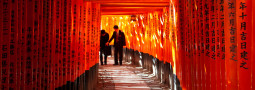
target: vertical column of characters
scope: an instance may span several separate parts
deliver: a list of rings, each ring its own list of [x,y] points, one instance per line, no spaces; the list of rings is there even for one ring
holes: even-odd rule
[[[239,71],[237,76],[238,76],[239,89],[241,90],[245,90],[252,89],[251,86],[251,63],[252,57],[251,59],[252,54],[252,50],[251,52],[252,46],[252,25],[253,27],[252,20],[252,0],[236,0],[236,20],[237,24],[236,28],[237,38],[237,55],[238,65]]]
[[[63,32],[62,30],[62,26],[60,25],[61,21],[62,10],[61,12],[62,7],[61,4],[62,6],[62,1],[58,0],[56,0],[55,5],[56,10],[56,14],[55,19],[56,17],[56,22],[55,26],[56,24],[54,39],[55,37],[55,45],[53,47],[56,49],[52,52],[55,53],[55,56],[53,60],[54,60],[53,63],[54,61],[53,68],[54,66],[53,70],[54,69],[53,75],[54,75],[53,81],[55,81],[52,83],[56,84],[54,86],[54,88],[60,87],[59,81],[60,79],[59,80],[60,75],[59,73],[60,63],[59,63],[61,51],[60,49],[63,49],[60,46],[61,42],[60,37]]]
[[[63,75],[64,73],[64,69],[63,62],[64,64],[63,59],[65,58],[66,62],[67,60],[67,51],[66,53],[68,45],[68,44],[64,42],[67,42],[66,34],[67,30],[67,13],[65,13],[67,10],[67,0],[61,0],[59,1],[57,1],[57,6],[58,8],[58,4],[59,5],[59,9],[57,9],[57,29],[59,29],[59,35],[58,39],[59,37],[58,48],[59,48],[58,51],[59,56],[58,57],[57,61],[58,67],[56,68],[58,71],[57,82],[56,80],[57,84],[58,82],[57,87],[61,87],[65,83],[66,77],[65,79]],[[66,69],[65,69],[66,72],[68,70]],[[66,57],[64,57],[65,55]],[[66,74],[67,76],[67,73]],[[59,4],[58,3],[59,2]]]
[[[205,60],[204,58],[205,62],[205,66],[204,64],[205,72],[205,78],[206,82],[205,83],[205,87],[206,89],[210,89],[210,39],[209,35],[210,37],[209,24],[210,26],[209,19],[209,11],[210,3],[206,1],[204,3],[204,23],[205,39]]]
[[[97,59],[96,55],[97,56],[96,52],[97,54],[97,46],[96,48],[97,44],[97,36],[98,38],[97,33],[97,12],[96,14],[97,10],[96,7],[97,9],[97,3],[93,3],[93,6],[92,6],[94,10],[92,10],[94,15],[92,16],[95,16],[91,18],[95,20],[91,21],[93,22],[93,31],[94,37],[93,44],[94,42],[93,48],[94,46],[93,55],[93,63],[94,61],[93,67],[96,63],[96,57]],[[120,23],[119,25],[120,29],[121,29]],[[120,20],[117,21],[122,22]]]
[[[15,51],[16,49],[15,53],[17,54],[16,57],[16,62],[14,62],[15,64],[15,70],[16,68],[15,73],[15,86],[16,88],[20,88],[20,79],[21,65],[20,67],[21,63],[21,53],[20,55],[21,51],[21,41],[20,41],[22,37],[21,36],[22,33],[21,32],[22,29],[20,27],[22,26],[18,23],[20,23],[22,18],[21,17],[21,13],[23,13],[19,10],[21,10],[21,5],[22,5],[21,1],[16,1],[15,4],[16,8],[15,6],[16,9],[15,10],[16,14],[15,15],[16,19],[15,24],[16,22],[15,28],[16,26],[16,33],[15,31],[16,35],[15,39],[16,43],[16,47]]]
[[[91,67],[95,65],[95,58],[96,54],[95,56],[96,49],[95,44],[96,46],[96,37],[95,39],[96,35],[96,28],[95,30],[96,24],[95,25],[96,19],[97,18],[93,16],[96,16],[96,3],[92,3],[91,7],[92,11],[92,19],[91,24],[92,24],[91,28],[92,32],[92,35],[91,39],[92,37],[91,43],[92,47],[91,45],[92,48],[91,53],[92,51],[91,56],[92,54],[91,58],[92,62],[93,63]]]
[[[2,90],[9,89],[9,82],[10,76],[9,78],[10,72],[9,73],[10,65],[9,67],[10,61],[10,41],[11,37],[10,39],[11,32],[10,34],[11,28],[11,4],[12,4],[11,0],[3,0],[2,3],[3,11],[2,13],[3,17],[2,15],[3,20],[2,21],[3,25],[3,29],[1,34],[3,42],[1,42],[2,44],[1,53],[2,51],[1,57],[2,55],[2,68],[1,72],[2,70],[1,88]]]
[[[191,10],[190,5],[190,3],[192,2],[188,1],[186,3],[187,7],[186,11],[187,15],[187,19],[188,19],[186,23],[187,23],[187,28],[186,26],[187,32],[186,30],[187,34],[187,40],[188,38],[187,42],[187,46],[186,44],[187,48],[186,54],[187,53],[186,59],[187,57],[186,61],[187,59],[186,63],[187,67],[186,65],[186,73],[187,71],[186,77],[186,81],[187,79],[186,83],[186,87],[187,89],[191,89],[190,83],[191,71],[191,66],[190,68],[191,64],[190,62],[191,60],[190,53],[191,39],[190,30],[191,30],[190,26],[191,28],[190,23],[191,25],[191,16],[190,18],[191,14],[190,12],[191,12],[190,8]]]
[[[43,34],[43,48],[42,46],[43,52],[43,58],[42,71],[43,75],[42,80],[42,89],[47,89],[47,80],[46,82],[47,76],[47,70],[46,72],[47,67],[44,65],[48,64],[48,60],[47,55],[48,51],[47,53],[47,42],[46,44],[47,32],[48,32],[47,29],[48,31],[47,24],[48,22],[47,21],[48,17],[47,19],[48,15],[47,16],[48,11],[48,7],[47,9],[48,5],[48,1],[46,0],[45,1],[43,5],[44,5],[43,9],[44,7],[44,14],[43,18],[44,16],[43,23],[43,28],[44,26],[43,31],[44,31]]]
[[[200,42],[201,46],[201,55],[200,60],[201,60],[200,64],[201,62],[200,68],[201,66],[201,73],[200,71],[201,75],[201,89],[204,90],[205,88],[205,67],[204,69],[205,61],[205,30],[204,26],[205,28],[204,21],[204,0],[200,0],[199,5],[200,5],[199,10],[200,8],[200,15],[199,13],[200,20],[199,24],[200,30],[199,29],[200,34],[200,38],[199,36],[201,43]]]
[[[51,50],[50,52],[51,46],[50,47],[51,43],[51,31],[52,33],[51,24],[52,24],[51,21],[51,4],[52,4],[51,0],[47,0],[46,10],[48,11],[46,11],[45,26],[46,24],[45,29],[45,53],[46,51],[45,55],[45,59],[44,70],[45,74],[44,78],[45,76],[44,82],[45,86],[43,87],[46,89],[50,89],[50,75],[51,71],[50,73],[51,56]]]
[[[185,62],[181,63],[186,66],[183,66],[183,71],[186,72],[187,70],[186,62],[187,58],[187,54],[188,56],[187,51],[188,47],[187,49],[187,43],[188,39],[187,32],[188,24],[187,26],[188,20],[186,19],[184,19],[184,22],[185,24],[183,29],[184,31],[185,42],[184,47],[184,53],[185,57],[184,55]],[[183,88],[186,89],[187,89],[187,75],[185,75],[187,74],[183,75]],[[187,18],[187,1],[185,0],[183,6],[184,4],[184,18]]]
[[[218,78],[221,78],[220,73],[220,68],[221,70],[220,63],[220,38],[219,23],[219,0],[214,0],[214,6],[215,22],[215,79],[216,83],[215,85],[215,89],[221,89],[220,84],[221,84],[221,80],[218,80]]]
[[[96,41],[96,45],[95,48],[96,46],[95,57],[95,64],[100,63],[98,62],[99,60],[99,53],[98,53],[100,50],[99,46],[100,47],[99,43],[100,45],[100,30],[99,26],[100,28],[100,23],[97,23],[100,21],[99,16],[100,16],[99,13],[98,14],[100,8],[99,3],[96,3],[96,8],[95,6],[96,10],[96,13],[95,11],[96,15],[96,23],[95,21],[96,26],[95,29],[96,39],[95,43]],[[122,27],[125,25],[120,26]],[[123,22],[122,20],[121,22]]]
[[[215,0],[210,0],[209,3],[209,40],[210,38],[209,43],[209,48],[210,46],[209,50],[210,54],[209,55],[210,59],[209,57],[210,62],[209,60],[210,66],[210,88],[211,90],[215,90],[216,88],[216,66],[215,68],[216,64],[216,51],[215,53],[216,49],[215,47],[216,41],[215,37],[216,35],[216,25],[215,20],[216,22],[215,10],[216,12],[215,7]]]
[[[86,23],[85,32],[85,49],[86,47],[85,53],[86,57],[85,61],[86,65],[85,70],[89,70],[90,66],[89,56],[90,50],[90,40],[89,42],[90,38],[89,40],[90,35],[89,37],[90,33],[89,28],[90,23],[89,18],[90,20],[89,13],[89,2],[85,2],[85,9],[86,15],[85,13],[86,18],[86,22],[84,23]]]
[[[41,79],[40,77],[41,83],[40,81],[41,85],[40,87],[43,89],[45,89],[45,66],[44,66],[47,59],[46,58],[46,37],[45,39],[46,35],[46,18],[47,20],[46,16],[47,8],[46,10],[47,6],[47,0],[44,0],[42,3],[43,7],[42,5],[43,10],[42,8],[42,15],[43,13],[42,17],[43,19],[41,20],[42,26],[40,32],[41,30],[41,42],[42,40],[41,45],[41,53],[42,51],[41,60],[41,65],[40,63],[41,71]]]
[[[39,76],[38,78],[39,72],[38,74],[39,70],[39,65],[40,61],[39,58],[39,54],[42,54],[40,53],[39,52],[39,29],[40,31],[39,26],[39,22],[40,8],[40,4],[39,0],[35,0],[33,3],[33,7],[34,17],[33,21],[34,27],[34,35],[33,40],[34,38],[34,43],[32,44],[34,47],[33,51],[32,49],[33,57],[33,67],[32,72],[33,70],[33,77],[32,79],[33,83],[33,87],[31,88],[35,89],[39,89],[38,81],[40,80],[38,80]]]
[[[79,49],[79,55],[78,53],[79,56],[78,61],[79,59],[78,68],[79,66],[79,71],[78,76],[81,76],[83,73],[83,48],[84,50],[83,44],[84,46],[83,41],[83,36],[84,38],[83,32],[84,34],[83,29],[84,29],[83,26],[84,26],[83,22],[84,14],[83,15],[84,11],[84,7],[83,9],[84,5],[83,7],[83,1],[80,1],[79,4],[80,9],[79,10],[80,14],[79,12],[80,16],[79,14],[79,26],[80,24],[79,29],[79,46],[78,51]]]
[[[85,73],[86,67],[87,66],[86,61],[86,48],[87,50],[86,45],[86,34],[87,36],[86,29],[87,25],[86,24],[86,7],[87,5],[85,1],[81,2],[83,3],[82,8],[83,8],[82,11],[83,9],[82,16],[83,14],[82,18],[82,22],[83,26],[81,27],[83,27],[82,32],[82,37],[83,35],[82,40],[82,44],[83,42],[82,48],[83,46],[82,50],[82,54],[83,58],[82,59],[82,63],[81,63],[83,67],[81,68],[83,69],[81,69],[83,73]]]
[[[27,5],[26,1],[27,2],[26,0],[23,0],[19,3],[21,4],[20,8],[21,6],[21,23],[23,24],[18,24],[22,27],[20,27],[21,31],[20,30],[21,34],[21,39],[20,37],[21,42],[21,46],[22,48],[20,50],[21,54],[20,63],[21,63],[20,65],[21,69],[19,70],[21,70],[20,75],[20,82],[21,86],[20,84],[21,89],[25,89],[25,77],[26,69],[25,71],[26,62],[25,64],[26,58],[25,60],[26,54],[26,50],[25,52],[26,48],[26,41],[27,43],[26,37],[26,33],[27,25],[26,27],[27,23],[27,11],[26,7],[27,9]]]
[[[75,0],[77,1],[72,2],[73,8],[72,6],[73,13],[72,11],[73,19],[73,24],[72,35],[74,35],[70,38],[72,38],[72,46],[73,44],[72,48],[73,48],[72,52],[72,56],[73,60],[72,58],[73,62],[72,60],[73,67],[73,71],[74,71],[71,81],[74,81],[76,77],[77,71],[77,64],[76,66],[77,62],[77,56],[78,58],[77,53],[78,53],[77,48],[78,43],[76,42],[78,42],[77,38],[78,34],[77,35],[78,27],[78,22],[77,24],[78,20],[77,22],[78,14],[77,9],[78,7],[77,2],[79,1]]]
[[[93,10],[93,4],[91,1],[89,4],[88,10],[89,8],[89,16],[88,14],[89,18],[92,18],[90,19],[89,20],[90,24],[88,30],[90,31],[89,36],[90,34],[90,58],[89,56],[90,63],[90,69],[94,64],[94,60],[93,59],[94,55],[93,57],[94,46],[94,42],[93,44],[94,39],[94,35],[93,22],[94,19],[93,18],[94,13],[93,15],[94,10],[93,12],[94,8]]]
[[[97,62],[96,60],[96,63],[99,63],[99,56],[98,51],[100,51],[100,33],[101,19],[101,4],[99,3],[97,3],[97,9],[96,7],[97,11],[97,17],[98,15],[97,21],[98,19],[97,23],[97,27],[98,33],[97,31],[98,37],[98,41],[97,39],[98,43],[97,47],[98,49],[96,55],[97,55],[96,58]],[[126,35],[128,33],[124,33],[126,37]],[[126,42],[126,41],[125,40],[125,42]]]
[[[79,66],[78,66],[80,62],[80,58],[79,60],[80,56],[79,55],[80,49],[79,51],[80,42],[79,37],[80,39],[80,33],[79,35],[80,31],[80,22],[79,24],[80,20],[80,0],[77,0],[76,3],[76,44],[75,42],[76,48],[75,49],[76,53],[74,54],[76,54],[75,69],[76,72],[74,78],[75,76],[75,80],[78,76],[79,74]]]
[[[88,41],[89,45],[88,43],[89,50],[88,48],[88,55],[89,65],[88,69],[90,69],[90,67],[91,67],[93,63],[91,59],[92,55],[91,57],[92,51],[91,53],[93,46],[92,48],[92,43],[91,45],[93,36],[92,33],[92,28],[91,30],[92,26],[92,8],[91,10],[92,3],[90,2],[86,2],[88,3],[88,7],[86,8],[88,8],[88,12],[87,19],[88,19],[87,23],[88,27],[87,27],[89,40]]]
[[[219,0],[218,3],[218,14],[219,12],[218,17],[219,17],[218,20],[219,20],[218,22],[219,38],[219,48],[218,50],[220,55],[219,56],[217,60],[219,60],[220,66],[220,77],[219,75],[220,81],[219,79],[220,83],[220,87],[219,85],[220,88],[216,88],[219,89],[223,90],[227,89],[225,87],[226,83],[224,82],[226,82],[225,77],[225,37],[224,22],[225,24],[224,19],[224,0]]]
[[[79,77],[80,73],[80,67],[81,59],[80,54],[81,48],[81,44],[80,40],[81,36],[81,23],[80,25],[81,19],[80,21],[81,17],[80,19],[81,14],[80,16],[81,12],[80,13],[81,9],[81,0],[79,0],[75,3],[78,3],[76,4],[77,6],[77,10],[76,8],[77,16],[77,20],[76,18],[77,22],[77,38],[76,36],[77,40],[77,44],[76,42],[77,46],[76,51],[77,49],[76,53],[77,52],[76,54],[77,56],[76,67],[76,77],[75,75],[76,78]]]
[[[40,0],[39,3],[41,5],[37,6],[39,7],[38,13],[39,11],[39,29],[38,27],[39,31],[39,44],[38,42],[39,50],[38,52],[40,53],[38,55],[39,58],[38,69],[39,67],[38,72],[38,76],[37,74],[38,80],[37,78],[38,84],[37,82],[38,86],[37,87],[41,89],[44,87],[42,87],[43,85],[43,81],[44,75],[43,68],[44,60],[43,62],[44,58],[44,47],[43,49],[44,45],[44,38],[43,40],[44,34],[44,18],[45,20],[44,15],[44,3],[45,1]]]
[[[200,8],[200,0],[196,0],[195,2],[195,6],[197,6],[195,11],[196,13],[195,12],[196,22],[195,31],[196,35],[195,33],[196,37],[196,45],[195,43],[196,47],[196,62],[194,63],[198,63],[196,65],[196,78],[197,80],[196,89],[200,90],[202,89],[201,84],[201,72],[200,74],[201,70],[201,66],[200,68],[201,64],[201,58],[200,60],[201,54],[201,41],[200,34],[201,36],[200,30],[201,32],[200,23],[200,11],[201,13]]]
[[[48,87],[46,88],[51,89],[52,85],[52,74],[53,76],[52,65],[53,61],[52,57],[54,53],[52,52],[54,51],[52,47],[53,45],[54,47],[54,36],[53,38],[54,28],[53,30],[54,26],[53,27],[54,23],[53,19],[54,11],[54,5],[53,7],[54,3],[55,0],[50,0],[49,3],[50,3],[49,8],[50,6],[49,10],[50,10],[48,15],[49,17],[48,22],[49,26],[48,31],[49,29],[48,35],[49,35],[46,40],[48,39],[48,45],[47,43],[48,47],[48,59],[49,57],[48,66]]]
[[[71,39],[72,32],[71,34],[72,28],[72,10],[71,12],[72,7],[71,9],[72,5],[71,0],[67,0],[67,4],[66,4],[67,9],[66,11],[67,15],[66,19],[67,17],[67,32],[66,34],[67,42],[66,42],[68,45],[66,53],[67,52],[66,60],[64,58],[63,60],[63,68],[67,68],[62,70],[66,70],[68,71],[64,71],[63,74],[64,80],[65,78],[64,84],[66,84],[66,82],[71,80],[71,71],[72,69],[70,68],[74,67],[72,65],[72,60],[71,62],[72,56],[72,50],[71,46],[72,42],[71,44],[72,38]],[[65,46],[63,43],[63,47]],[[65,18],[64,16],[63,18]],[[63,59],[64,57],[65,57],[64,55]],[[63,40],[64,42],[64,39]]]
[[[78,78],[80,74],[80,67],[81,59],[80,54],[81,48],[81,44],[80,40],[81,36],[81,23],[80,25],[81,19],[80,21],[81,17],[80,19],[81,15],[79,14],[81,14],[80,10],[81,12],[81,0],[79,0],[75,3],[77,3],[77,10],[76,8],[77,14],[77,38],[76,36],[77,40],[77,44],[76,42],[77,46],[77,48],[76,49],[77,51],[76,56],[77,54],[76,68],[76,76],[74,77]]]
[[[77,13],[77,10],[76,12],[77,7],[76,5],[76,1],[71,1],[71,28],[70,32],[71,38],[71,81],[74,82],[75,78],[75,74],[76,72],[75,67],[75,63],[77,58],[76,57],[76,35],[77,27],[76,29],[77,25],[76,21],[77,15],[76,17]]]
[[[225,26],[224,30],[227,30],[225,31],[226,45],[226,64],[227,84],[227,90],[232,90],[238,88],[238,82],[237,77],[238,79],[237,72],[237,52],[236,48],[237,50],[236,33],[236,1],[234,0],[227,0],[224,4],[224,10],[226,10],[224,18],[225,18]]]
[[[194,28],[195,32],[194,30],[195,34],[194,32],[195,36],[195,44],[194,49],[195,47],[195,54],[196,52],[195,57],[195,62],[194,62],[196,66],[195,65],[196,69],[195,71],[196,71],[195,75],[196,73],[196,80],[195,89],[201,89],[200,86],[200,77],[197,77],[201,74],[199,73],[200,69],[199,67],[200,65],[200,47],[199,45],[200,41],[199,37],[200,35],[199,28],[200,30],[199,25],[199,5],[198,0],[195,0],[194,3],[195,7],[194,5],[195,11],[194,9],[195,15],[194,13],[195,21],[195,30]]]
[[[17,39],[18,35],[18,1],[12,1],[11,6],[12,6],[11,11],[11,23],[10,38],[10,62],[9,66],[10,66],[9,82],[10,86],[9,89],[16,89],[17,87],[16,88],[17,82],[17,64],[18,58],[17,54],[18,55],[17,51],[18,47],[18,37]]]
[[[55,85],[54,82],[55,82],[54,78],[55,74],[54,76],[55,71],[54,67],[56,54],[55,53],[56,47],[55,49],[56,43],[56,37],[55,39],[56,33],[56,0],[51,0],[51,5],[50,20],[50,38],[49,36],[50,42],[50,55],[49,59],[50,57],[49,70],[49,89],[55,89]]]
[[[189,49],[190,65],[190,75],[192,75],[188,77],[190,78],[189,81],[190,89],[196,89],[194,88],[196,83],[197,83],[196,80],[196,75],[195,71],[196,73],[196,69],[195,65],[196,67],[195,60],[196,62],[195,58],[196,60],[195,56],[196,56],[195,50],[196,52],[195,45],[195,11],[194,13],[195,9],[194,0],[192,2],[191,0],[189,4],[190,8],[189,10],[190,15],[189,28],[189,32],[190,42],[189,42],[190,44]],[[192,80],[195,83],[191,83]]]
[[[59,84],[61,84],[61,86],[65,85],[67,81],[70,81],[71,75],[71,44],[70,46],[71,42],[70,32],[71,28],[71,1],[69,0],[65,0],[62,5],[63,9],[63,17],[61,17],[63,21],[63,30],[62,30],[63,32],[61,36],[62,37],[61,40],[62,41],[61,45],[62,49],[61,48],[62,52],[61,54],[62,58],[60,58],[60,60],[61,64],[60,62],[61,67],[59,68],[62,68],[60,73],[61,77],[60,80],[61,78],[64,79],[60,81],[63,81]]]
[[[49,60],[49,89],[53,89],[54,87],[54,78],[53,80],[54,76],[54,71],[53,66],[54,68],[55,53],[54,54],[55,49],[54,47],[56,43],[55,33],[56,31],[55,32],[56,28],[56,16],[55,18],[56,14],[56,8],[55,6],[56,0],[51,0],[50,11],[51,9],[50,16],[50,29],[49,36],[50,34],[49,38],[50,39],[49,41],[50,43],[49,47],[50,45],[49,52],[50,50],[49,58],[50,62]]]
[[[213,6],[214,10],[214,29],[215,35],[212,40],[214,40],[214,57],[215,63],[214,67],[215,71],[213,79],[212,80],[216,83],[211,86],[214,86],[213,90],[214,89],[220,89],[220,85],[221,81],[217,79],[220,78],[220,65],[219,67],[220,63],[220,59],[219,61],[220,54],[219,49],[220,49],[219,44],[220,46],[219,35],[220,35],[219,30],[219,25],[218,23],[219,21],[218,15],[219,16],[218,10],[219,12],[218,5],[218,0],[214,0],[214,8]]]
[[[26,79],[25,84],[26,82],[25,88],[28,89],[32,89],[33,87],[33,71],[34,67],[33,62],[34,62],[33,58],[34,54],[33,53],[34,47],[33,43],[34,45],[34,37],[33,39],[34,35],[34,0],[29,0],[31,1],[27,1],[28,6],[27,7],[27,17],[30,17],[26,19],[28,20],[27,23],[27,33],[26,37],[27,39],[27,43],[24,43],[27,45],[26,54],[27,52],[27,57],[25,57],[26,61],[26,73],[25,77]]]
[[[196,40],[195,36],[196,38],[195,32],[195,28],[196,24],[195,19],[196,21],[195,15],[196,11],[195,13],[195,1],[193,1],[195,0],[191,1],[190,6],[191,7],[190,10],[192,10],[188,13],[190,13],[190,40],[191,38],[190,45],[190,52],[189,50],[190,54],[190,57],[191,61],[190,59],[191,66],[190,64],[191,69],[190,76],[191,74],[190,80],[190,84],[191,88],[190,86],[191,89],[195,89],[195,84],[197,84],[197,80],[195,79],[198,79],[194,76],[196,76],[196,66],[195,61],[196,63],[196,59],[195,55],[196,57],[195,38]],[[191,81],[194,81],[194,83],[191,83]]]
[[[196,61],[197,62],[196,56],[197,56],[196,50],[197,52],[196,43],[196,36],[197,38],[196,31],[196,24],[197,26],[196,21],[196,15],[197,11],[196,11],[197,9],[195,7],[196,3],[195,0],[194,0],[192,1],[191,2],[191,13],[190,11],[191,15],[191,25],[190,23],[191,27],[190,25],[191,30],[190,28],[191,32],[191,47],[190,51],[191,53],[190,55],[192,60],[191,61],[191,66],[192,68],[191,73],[192,77],[191,75],[191,81],[193,81],[193,83],[191,83],[191,87],[192,89],[196,89],[197,87],[196,88],[197,80],[197,76],[196,78],[197,70],[196,72],[197,68],[196,65],[197,65]]]
[[[187,24],[187,39],[188,37],[187,46],[187,59],[188,57],[187,62],[187,68],[186,66],[187,70],[186,68],[187,72],[187,89],[190,89],[188,90],[192,89],[192,82],[191,84],[192,76],[192,71],[193,73],[192,68],[193,70],[192,63],[192,56],[191,58],[192,53],[191,48],[192,50],[192,38],[193,40],[192,33],[192,22],[193,24],[192,19],[192,6],[191,2],[193,1],[188,1],[187,4],[187,8],[188,6],[187,11],[187,19],[188,17]]]
[[[96,52],[95,52],[97,49],[96,45],[97,43],[96,39],[97,41],[97,32],[96,34],[97,30],[96,28],[97,26],[97,12],[96,14],[97,10],[96,12],[97,8],[96,10],[97,4],[97,3],[92,2],[91,7],[91,16],[92,14],[91,19],[91,32],[93,39],[91,39],[91,47],[93,47],[91,51],[92,52],[91,56],[92,54],[91,58],[92,62],[92,66],[94,66],[96,62],[96,57],[95,59],[96,55]],[[116,16],[115,18],[115,24],[118,20],[119,23],[120,21]],[[119,24],[119,28],[122,28],[120,26]]]
[[[204,69],[205,62],[204,64],[205,60],[205,35],[204,20],[204,0],[200,0],[198,3],[199,5],[198,10],[199,8],[199,31],[200,47],[200,51],[201,49],[200,54],[200,66],[201,72],[200,70],[201,75],[198,77],[201,77],[201,89],[204,90],[205,90],[205,67]]]

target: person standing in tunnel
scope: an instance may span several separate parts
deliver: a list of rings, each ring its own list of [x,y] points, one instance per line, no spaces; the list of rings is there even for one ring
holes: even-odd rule
[[[114,65],[118,65],[118,55],[119,57],[119,64],[122,65],[123,51],[123,46],[126,46],[125,37],[124,33],[120,30],[119,29],[117,25],[116,25],[112,28],[114,28],[114,32],[110,39],[106,44],[108,46],[110,42],[114,39],[114,49],[115,47],[114,54],[114,61],[115,61]]]
[[[101,30],[100,45],[100,62],[102,66],[103,64],[103,55],[101,54],[104,54],[104,62],[106,66],[107,64],[107,55],[110,55],[110,47],[105,45],[107,44],[105,43],[107,43],[109,39],[109,35],[106,31],[105,33],[105,30]]]

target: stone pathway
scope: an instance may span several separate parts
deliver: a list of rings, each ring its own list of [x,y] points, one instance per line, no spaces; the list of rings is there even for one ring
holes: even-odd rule
[[[130,64],[130,63],[125,62],[124,61],[122,66],[118,65],[113,65],[113,57],[108,57],[108,65],[101,65],[99,66],[99,70],[98,83],[95,89],[96,90],[168,90],[169,88],[160,83],[160,81],[156,79],[156,78],[152,73],[147,71],[148,70],[143,69],[140,67],[135,67],[135,66]]]

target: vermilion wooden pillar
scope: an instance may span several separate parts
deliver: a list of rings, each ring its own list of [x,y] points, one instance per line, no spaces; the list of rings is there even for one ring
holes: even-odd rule
[[[204,67],[205,69],[204,74],[205,72],[205,80],[206,80],[205,84],[206,82],[205,86],[206,90],[210,90],[211,89],[210,85],[211,85],[210,81],[211,82],[210,78],[211,79],[210,75],[211,71],[210,62],[211,61],[210,56],[210,49],[211,51],[210,44],[211,40],[210,36],[212,35],[210,32],[210,10],[211,6],[210,2],[205,1],[204,4],[204,23],[205,39],[205,60],[204,58],[205,63]]]
[[[44,17],[43,11],[44,13],[44,8],[43,10],[44,5],[43,5],[45,1],[40,1],[39,9],[41,9],[37,11],[40,13],[39,18],[40,18],[39,21],[39,41],[38,46],[39,44],[38,48],[39,46],[39,50],[38,52],[40,53],[38,57],[39,57],[39,61],[41,61],[38,65],[39,69],[38,72],[41,73],[37,76],[39,77],[38,80],[38,88],[43,88],[43,80],[44,76],[42,72],[43,72],[44,58],[43,59],[44,54],[43,54],[44,52],[42,51],[46,49],[42,48],[44,47],[44,43],[43,39],[44,35],[44,19],[43,15]],[[21,28],[22,30],[22,25]],[[22,62],[21,65],[22,67]],[[21,39],[23,39],[22,37]],[[22,44],[21,45],[22,47]],[[22,61],[22,58],[21,59]]]
[[[218,0],[218,14],[219,12],[218,18],[219,16],[218,20],[219,20],[218,24],[219,36],[219,40],[220,46],[218,51],[220,52],[220,57],[218,58],[219,62],[220,66],[219,64],[220,69],[219,74],[220,72],[220,78],[219,76],[220,80],[219,80],[220,82],[220,88],[221,90],[225,90],[226,88],[226,81],[225,76],[226,78],[225,69],[225,50],[226,52],[225,47],[225,32],[224,25],[225,27],[224,15],[225,15],[224,11],[225,7],[224,9],[224,2],[225,4],[224,0],[220,0],[219,2]]]
[[[238,66],[239,70],[238,77],[239,89],[242,90],[247,90],[251,89],[251,63],[252,57],[251,59],[252,53],[251,49],[252,47],[252,26],[254,26],[254,24],[252,24],[252,0],[237,0],[236,3],[236,18],[237,26],[236,30],[237,36],[237,50]]]
[[[17,61],[18,56],[17,52],[18,46],[18,37],[17,39],[18,35],[18,1],[15,1],[11,3],[13,5],[11,5],[12,7],[10,17],[11,15],[11,30],[9,31],[10,33],[10,53],[9,51],[10,55],[10,62],[9,66],[10,66],[9,82],[10,88],[8,89],[15,89],[15,86],[18,84],[14,81],[17,81],[17,63],[18,59]]]
[[[252,50],[251,48],[253,55],[254,53],[255,49],[254,51],[255,47],[254,49],[255,45],[255,44],[254,40],[255,36],[254,37],[255,33],[255,25],[254,27],[255,20],[255,16],[254,18],[255,12],[255,1],[252,1],[252,17],[253,15],[252,20],[252,25],[253,23],[252,30],[252,39],[253,37],[252,42]],[[255,70],[254,72],[255,68],[254,66],[255,64],[255,59],[254,55],[251,56],[252,60],[251,59],[252,63],[252,66],[251,64],[252,68],[252,89],[255,89]]]
[[[217,79],[220,78],[221,78],[220,73],[221,68],[220,65],[220,32],[219,28],[220,30],[219,23],[219,4],[220,6],[219,1],[221,0],[215,0],[214,3],[214,8],[215,12],[214,10],[215,16],[215,30],[214,28],[215,32],[215,72],[216,70],[215,75],[215,79],[214,79],[216,83],[215,84],[215,89],[217,90],[221,89],[220,86],[222,85],[220,85],[222,81]]]
[[[211,0],[211,2],[210,0],[208,4],[209,8],[209,33],[208,31],[209,37],[209,43],[210,45],[208,46],[209,50],[210,54],[209,52],[210,72],[210,88],[211,90],[215,90],[216,88],[216,71],[217,73],[216,68],[216,51],[215,53],[216,49],[215,44],[216,44],[216,40],[215,35],[216,37],[216,24],[215,20],[216,22],[215,10],[216,12],[215,7],[214,0]]]
[[[39,79],[38,79],[40,74],[39,67],[40,60],[39,59],[39,54],[42,54],[40,53],[39,52],[39,43],[40,45],[39,40],[40,42],[39,33],[40,29],[39,28],[39,23],[40,7],[41,9],[40,5],[41,6],[39,1],[37,0],[36,0],[33,2],[33,6],[34,18],[33,16],[34,20],[33,18],[34,31],[34,35],[33,40],[34,38],[34,43],[31,45],[34,45],[33,56],[33,60],[34,60],[32,64],[34,65],[33,70],[32,68],[33,73],[33,77],[32,79],[33,83],[33,87],[31,88],[37,89],[35,88],[39,89]]]
[[[10,0],[8,1],[9,0],[5,0],[1,2],[2,6],[2,27],[3,25],[2,30],[1,37],[2,37],[1,39],[3,40],[1,46],[2,44],[2,50],[1,48],[2,55],[1,53],[2,58],[1,59],[2,64],[1,67],[2,65],[1,72],[2,72],[1,77],[2,75],[1,80],[2,80],[1,83],[1,89],[9,89],[9,70],[10,54],[10,42],[9,44],[10,38],[10,32],[8,31],[11,31],[11,2]]]
[[[0,42],[4,42],[2,40],[3,26],[3,14],[0,14],[0,34],[1,32],[0,38]],[[1,49],[0,56],[0,79],[2,80],[2,51]],[[3,0],[1,0],[0,3],[1,4],[0,9],[0,13],[3,13],[3,7],[2,3],[3,5]],[[2,90],[2,81],[0,83],[0,87]],[[2,48],[2,43],[0,43],[0,48]]]
[[[238,74],[238,68],[237,63],[238,65],[237,50],[237,42],[236,23],[236,11],[235,9],[236,5],[236,1],[234,0],[229,0],[224,3],[224,5],[225,15],[224,14],[225,20],[225,35],[226,45],[225,43],[226,51],[226,76],[227,90],[234,90],[238,88],[238,77],[237,72]]]

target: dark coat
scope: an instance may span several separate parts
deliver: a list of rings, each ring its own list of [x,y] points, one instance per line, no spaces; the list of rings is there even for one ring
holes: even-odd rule
[[[101,34],[100,41],[100,51],[101,51],[106,55],[110,55],[111,53],[110,46],[106,46],[107,41],[108,43],[109,38],[109,34],[107,33],[105,33],[105,36],[102,36]]]
[[[123,46],[121,47],[126,46],[125,37],[124,33],[120,30],[119,31],[118,39],[119,41],[117,44],[116,39],[116,32],[115,30],[110,40],[109,39],[109,44],[114,38],[114,46],[115,48],[118,44],[118,46]]]

